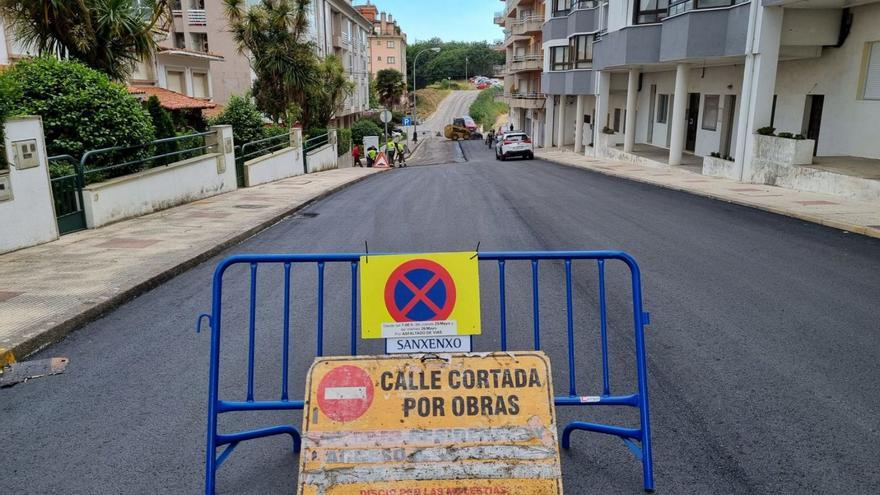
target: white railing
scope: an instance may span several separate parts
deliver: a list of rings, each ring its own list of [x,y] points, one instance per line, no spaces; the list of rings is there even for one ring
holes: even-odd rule
[[[544,22],[544,18],[539,15],[528,15],[530,16],[525,16],[512,23],[511,30],[512,28],[512,34],[517,35],[521,35],[527,32],[540,31],[542,28]]]
[[[207,26],[207,21],[206,10],[201,9],[192,10],[192,9],[187,11],[187,21],[189,25],[194,26]]]

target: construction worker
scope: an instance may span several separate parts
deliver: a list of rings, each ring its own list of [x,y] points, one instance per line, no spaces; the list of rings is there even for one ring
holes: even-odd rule
[[[386,147],[385,152],[388,159],[389,165],[390,167],[394,167],[396,150],[396,144],[393,139],[394,138],[389,137]]]
[[[368,168],[372,168],[374,164],[376,158],[378,154],[376,147],[372,146],[370,146],[367,151],[367,166]]]
[[[398,161],[400,167],[407,167],[406,163],[405,158],[407,147],[404,142],[397,142],[396,146]]]

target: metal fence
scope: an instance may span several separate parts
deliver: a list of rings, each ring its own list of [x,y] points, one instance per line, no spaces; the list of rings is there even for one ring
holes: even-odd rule
[[[290,423],[230,433],[219,432],[219,417],[225,413],[288,410],[303,410],[304,400],[289,395],[289,377],[294,361],[291,345],[301,354],[307,345],[306,355],[324,356],[325,352],[325,318],[335,317],[332,329],[338,339],[346,333],[349,338],[335,341],[336,346],[348,339],[347,353],[358,356],[358,276],[361,254],[331,254],[236,255],[222,261],[214,271],[212,312],[198,317],[197,331],[206,320],[211,330],[206,471],[206,495],[214,494],[217,470],[241,442],[276,435],[290,435],[295,452],[300,450],[300,432]],[[643,310],[640,269],[634,258],[621,251],[567,251],[563,252],[479,252],[478,260],[497,267],[498,293],[498,327],[489,333],[495,335],[501,351],[509,351],[508,300],[531,299],[532,328],[523,328],[530,338],[527,346],[554,355],[566,365],[568,378],[566,390],[555,397],[556,406],[626,408],[637,410],[637,426],[631,427],[576,420],[565,426],[560,441],[563,448],[569,448],[572,432],[590,431],[619,437],[641,463],[644,487],[648,492],[654,489],[644,328],[649,324],[649,314]],[[246,340],[247,368],[229,371],[242,382],[246,372],[245,400],[221,399],[220,382],[222,327],[238,342]],[[255,396],[255,373],[258,309],[260,313],[260,338],[281,343],[270,347],[280,353],[280,390],[265,399]],[[597,271],[596,311],[597,321],[576,327],[573,267],[575,263],[594,263]],[[292,283],[293,266],[312,266],[317,269],[313,299],[310,295],[307,303],[316,305],[302,322],[315,327],[310,334],[314,347],[305,340],[305,334],[297,332],[290,315],[307,311],[301,308],[293,309],[293,297],[306,292],[300,283]],[[563,263],[564,291],[551,295],[565,310],[540,312],[543,300],[540,295],[539,269],[551,263]],[[597,395],[582,395],[585,384],[576,382],[578,366],[588,366],[582,350],[595,344],[601,373],[595,374]],[[617,371],[613,383],[609,358],[609,337],[616,341],[627,336],[627,361],[632,356],[634,377]],[[224,297],[224,274],[233,266],[240,267],[236,273],[249,276],[248,288],[226,287],[231,294]],[[607,280],[606,270],[611,263],[626,267],[628,283]],[[326,291],[325,278],[332,264],[346,280],[332,291]],[[279,305],[281,321],[263,320],[267,307]],[[624,291],[623,296],[608,301],[606,291],[612,284]],[[271,277],[270,295],[258,290],[258,272],[262,280]],[[625,318],[609,323],[609,311],[612,303]],[[564,318],[565,325],[553,324],[548,320],[555,316]],[[268,330],[280,331],[281,335],[265,335]],[[512,272],[515,264],[527,272]],[[627,333],[612,332],[629,326]]]
[[[329,133],[325,133],[305,140],[303,148],[306,153],[325,145],[329,142]]]
[[[235,147],[236,169],[237,182],[239,187],[245,187],[244,163],[248,161],[292,146],[289,132],[243,144]]]
[[[204,132],[155,140],[148,143],[131,146],[119,146],[87,151],[81,158],[80,163],[86,184],[137,173],[141,171],[164,166],[180,161],[210,153],[219,152],[219,142],[214,144],[207,144],[207,137],[216,135],[214,131]]]
[[[83,211],[83,197],[82,188],[86,185],[81,163],[70,155],[49,156],[48,161],[51,177],[52,192],[59,231],[59,233],[64,234],[87,228]]]

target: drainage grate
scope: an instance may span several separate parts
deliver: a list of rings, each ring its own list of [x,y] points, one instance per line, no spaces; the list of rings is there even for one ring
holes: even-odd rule
[[[261,209],[268,208],[268,205],[243,204],[239,205],[235,205],[236,208],[245,209]]]

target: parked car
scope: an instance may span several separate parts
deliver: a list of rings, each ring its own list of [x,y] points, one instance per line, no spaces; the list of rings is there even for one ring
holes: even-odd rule
[[[534,149],[533,144],[529,136],[522,132],[509,132],[504,134],[497,140],[495,150],[496,159],[502,161],[512,157],[523,157],[530,160],[534,158]]]

